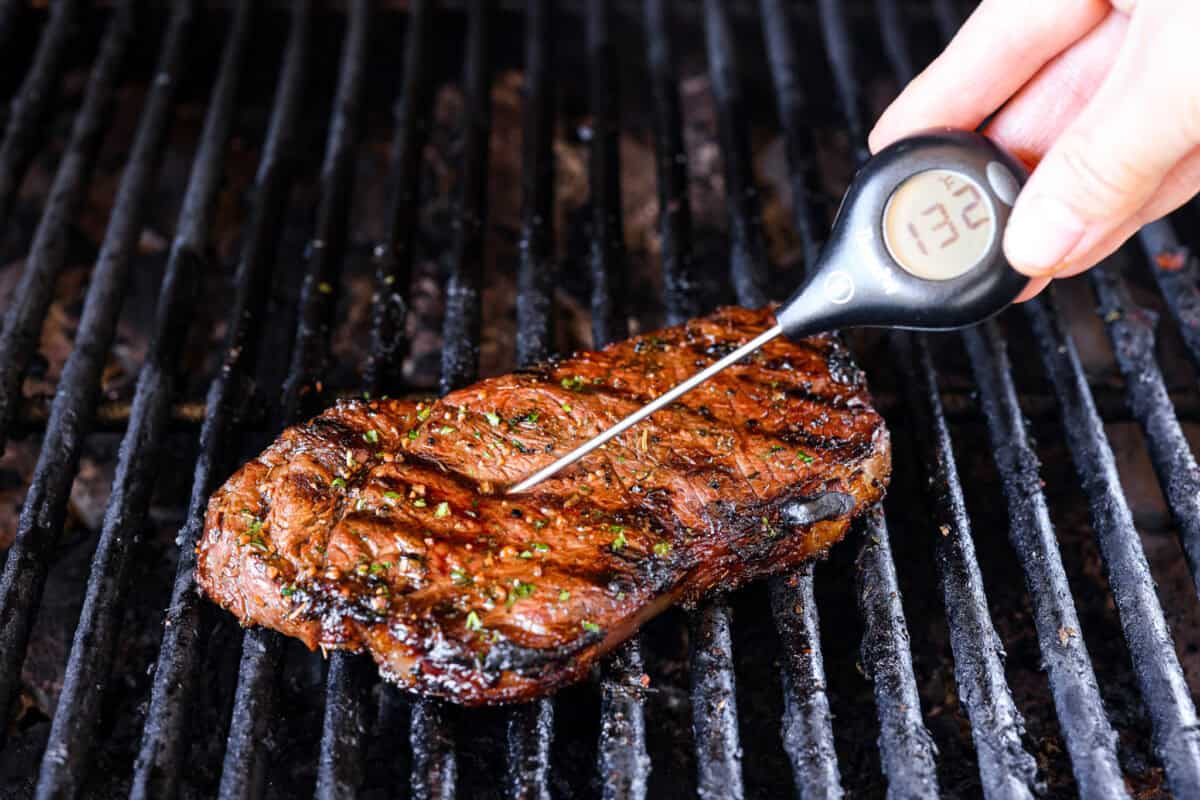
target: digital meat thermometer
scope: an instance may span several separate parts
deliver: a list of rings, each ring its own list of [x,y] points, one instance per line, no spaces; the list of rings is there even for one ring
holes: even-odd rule
[[[966,327],[990,318],[1012,303],[1029,281],[1011,268],[1002,252],[1002,235],[1026,172],[1021,164],[981,134],[947,130],[918,135],[895,143],[862,165],[841,203],[830,237],[807,281],[776,312],[776,325],[566,455],[509,489],[510,494],[528,490],[782,334],[794,339],[822,331],[858,326],[883,327],[922,331],[944,331]]]

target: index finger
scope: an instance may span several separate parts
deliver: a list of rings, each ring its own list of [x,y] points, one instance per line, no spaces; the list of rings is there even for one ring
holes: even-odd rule
[[[932,127],[976,128],[1042,69],[1045,64],[1088,33],[1113,10],[1108,0],[984,0],[939,57],[909,84],[883,114],[868,139],[874,153],[901,137]]]

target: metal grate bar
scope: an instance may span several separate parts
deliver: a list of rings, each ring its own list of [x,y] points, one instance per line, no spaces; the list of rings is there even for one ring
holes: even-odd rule
[[[55,279],[65,259],[66,232],[79,207],[99,143],[123,58],[130,38],[132,6],[127,2],[115,13],[104,36],[104,41],[89,80],[86,99],[75,121],[65,155],[61,161],[25,269],[16,288],[0,337],[0,398],[1,414],[10,415],[20,396],[23,373],[37,340],[52,295]],[[25,497],[14,543],[10,546],[0,581],[0,711],[5,719],[18,685],[21,666],[49,566],[49,559],[61,531],[78,452],[66,464],[71,468],[52,475],[44,473],[49,464],[41,463],[42,482]]]
[[[781,642],[784,660],[781,670],[784,700],[782,743],[792,767],[794,782],[799,796],[804,800],[835,800],[844,796],[833,736],[831,716],[820,636],[818,611],[814,593],[813,566],[803,566],[790,576],[772,578],[769,585],[774,622]]]
[[[0,333],[0,452],[7,441],[8,430],[20,404],[24,374],[36,348],[58,275],[65,263],[69,227],[76,217],[85,198],[91,171],[104,136],[121,69],[132,34],[133,10],[131,2],[125,2],[115,10],[106,31],[64,153],[58,167],[18,283],[14,290]],[[7,214],[0,214],[0,224],[7,218]],[[3,167],[3,155],[0,151],[0,171]],[[14,126],[24,120],[14,120]]]
[[[782,742],[792,767],[795,786],[803,799],[840,798],[843,794],[835,746],[820,637],[819,614],[815,599],[813,567],[807,564],[789,576],[769,579],[774,621],[784,655],[781,672],[784,698]],[[804,93],[793,43],[794,39],[789,15],[782,0],[763,0],[760,4],[763,31],[779,115],[782,121],[792,195],[794,224],[801,241],[805,269],[814,267],[820,248],[817,231],[824,227],[817,217],[815,178],[811,155],[816,150],[805,117]]]
[[[306,252],[306,271],[301,289],[297,327],[289,370],[283,386],[283,417],[285,425],[297,422],[325,405],[320,377],[328,364],[329,332],[347,239],[356,150],[359,141],[368,52],[371,0],[355,0],[349,13],[320,182],[320,197],[314,233]],[[326,703],[319,754],[316,791],[317,798],[351,798],[357,795],[364,768],[362,736],[366,730],[365,691],[373,669],[369,658],[336,650],[331,656],[326,679]]]
[[[231,418],[235,376],[220,373],[210,388],[186,521],[178,536],[179,560],[153,680],[149,705],[131,787],[131,800],[176,796],[188,741],[186,730],[188,709],[195,690],[200,657],[200,597],[195,584],[195,545],[201,531],[208,498],[223,459],[222,445]],[[174,296],[184,295],[207,263],[206,253],[216,200],[222,179],[225,148],[233,123],[237,89],[249,40],[253,0],[243,0],[237,8],[181,209],[164,279],[160,306],[175,308],[175,316],[185,309]],[[172,323],[170,341],[182,341],[186,322]]]
[[[730,248],[730,270],[737,301],[744,306],[759,307],[767,302],[768,265],[762,228],[760,203],[754,177],[742,90],[737,77],[739,72],[736,51],[727,13],[721,0],[704,0],[704,20],[710,81],[718,114],[718,126],[726,186]]]
[[[853,42],[844,13],[844,0],[818,0],[817,5],[819,20],[827,57],[831,67],[839,106],[847,127],[850,143],[856,164],[862,164],[870,155],[866,145],[868,131],[863,121],[861,110],[861,99],[854,67]]]
[[[1157,317],[1154,313],[1135,304],[1112,263],[1088,272],[1099,302],[1098,312],[1104,321],[1124,382],[1129,405],[1144,431],[1151,459],[1177,526],[1182,549],[1192,574],[1197,593],[1200,594],[1200,470],[1179,421],[1161,370],[1155,358],[1155,332]]]
[[[554,173],[552,84],[549,77],[552,60],[553,3],[549,0],[532,0],[526,9],[524,83],[522,97],[522,211],[517,306],[517,365],[527,367],[548,357],[553,350],[553,293],[556,269],[553,254]],[[506,723],[508,796],[520,800],[548,800],[555,713],[554,698],[545,698],[510,709]]]
[[[6,226],[26,170],[38,147],[43,141],[42,125],[51,103],[57,95],[56,89],[69,43],[81,5],[79,0],[59,0],[52,8],[49,20],[40,39],[31,67],[11,105],[8,124],[3,140],[0,144],[0,226]],[[0,419],[8,419],[5,412]]]
[[[508,795],[517,800],[541,800],[550,798],[551,749],[554,735],[555,705],[552,698],[542,698],[537,701],[516,706],[509,711],[507,723]]]
[[[614,46],[610,30],[611,4],[598,0],[588,0],[586,11],[586,33],[589,62],[589,106],[592,116],[592,131],[589,172],[592,213],[590,266],[593,344],[597,347],[627,337],[627,319],[619,308],[625,278],[626,262],[620,190],[619,111],[620,94]]]
[[[1009,535],[1022,566],[1031,599],[1040,647],[1058,716],[1082,797],[1127,798],[1115,750],[1116,736],[1105,713],[1092,664],[1081,635],[1081,630],[1039,477],[1038,462],[1027,435],[1017,399],[1005,343],[993,321],[963,334],[987,419],[993,451],[1008,502],[1010,521]]]
[[[925,336],[894,332],[889,338],[904,381],[916,430],[932,434],[915,437],[934,490],[934,521],[942,535],[936,539],[940,579],[955,666],[955,680],[971,723],[972,739],[976,749],[983,791],[988,798],[1031,798],[1038,791],[1037,764],[1023,746],[1024,721],[1014,701],[1004,673],[1003,646],[991,620],[963,492],[934,367]],[[883,44],[899,83],[906,84],[915,75],[896,0],[877,0]]]
[[[760,5],[763,32],[778,112],[783,130],[791,188],[794,226],[801,243],[804,266],[810,269],[815,263],[821,247],[821,233],[826,224],[819,217],[821,192],[818,184],[813,154],[817,151],[806,113],[806,98],[794,45],[794,35],[789,15],[782,0],[761,0]]]
[[[593,346],[602,347],[627,335],[627,324],[619,298],[627,269],[620,200],[619,117],[619,86],[615,66],[614,47],[610,37],[610,6],[605,0],[588,0],[586,11],[586,33],[589,62],[589,94],[593,123],[589,170],[592,212],[590,271]],[[640,633],[619,646],[601,667],[601,728],[598,745],[598,771],[604,800],[623,800],[646,797],[650,769],[640,677],[643,673]]]
[[[159,435],[136,423],[131,427],[88,578],[87,587],[40,773],[37,796],[76,796],[86,773],[105,688],[109,679],[127,586],[126,563],[148,508],[150,481],[140,482],[130,476],[151,456],[136,443],[158,441]],[[132,255],[139,236],[147,200],[166,136],[174,94],[195,13],[195,2],[183,2],[173,12],[150,91],[93,276],[77,342],[58,388],[53,429],[61,435],[43,442],[43,453],[68,448],[67,462],[53,464],[67,479],[75,473],[81,437],[88,425],[63,424],[63,414],[87,420],[100,392],[100,374],[111,342]],[[144,421],[162,423],[162,417],[141,417]]]
[[[518,270],[517,321],[517,361],[523,367],[545,359],[553,350],[553,294],[555,278],[553,216],[554,212],[553,85],[549,77],[552,60],[553,3],[549,0],[531,0],[526,11],[524,80],[522,95],[522,196],[520,257]]]
[[[443,329],[441,387],[443,394],[477,379],[481,318],[480,298],[484,252],[484,225],[486,218],[488,152],[491,115],[488,28],[489,10],[487,0],[474,0],[468,7],[466,54],[462,79],[464,95],[464,144],[454,208],[454,236],[451,248],[451,272],[446,288],[446,312]],[[413,704],[410,733],[413,752],[412,793],[417,798],[452,798],[457,792],[457,755],[450,727],[450,710],[444,701],[422,697]]]
[[[933,522],[941,535],[936,538],[939,573],[955,666],[955,683],[971,724],[972,739],[977,753],[982,788],[988,799],[1034,797],[1038,790],[1037,764],[1021,743],[1025,724],[1014,700],[1004,672],[1004,647],[994,627],[990,614],[949,430],[938,391],[937,379],[925,336],[893,334],[893,351],[903,372],[911,371],[915,377],[907,381],[914,430],[922,432],[916,436],[934,493]]]
[[[651,763],[647,750],[644,700],[640,678],[644,671],[640,633],[617,648],[601,667],[601,726],[598,749],[598,770],[602,786],[601,797],[605,800],[628,800],[646,797]]]
[[[1166,302],[1167,308],[1177,324],[1187,350],[1194,364],[1200,370],[1200,260],[1182,244],[1169,220],[1162,219],[1144,226],[1139,232],[1138,238],[1150,264],[1150,270]]]
[[[707,601],[696,611],[689,613],[689,665],[698,776],[697,795],[702,798],[742,798],[744,794],[741,766],[742,752],[739,741],[736,684],[733,661],[732,628],[732,612],[727,599],[722,596]]]
[[[1063,331],[1051,288],[1045,301],[1039,298],[1023,304],[1039,345],[1043,362],[1059,397],[1065,431],[1079,477],[1088,498],[1092,519],[1140,689],[1152,727],[1155,750],[1165,766],[1171,788],[1178,797],[1200,796],[1200,725],[1154,585],[1154,581],[1120,483],[1116,462],[1095,406],[1072,339]]]
[[[465,128],[461,169],[458,180],[451,259],[451,271],[445,290],[446,309],[444,322],[440,386],[443,394],[477,379],[481,328],[480,296],[483,270],[484,224],[486,216],[488,153],[491,114],[487,3],[481,0],[470,5],[463,79]]]
[[[890,543],[890,538],[883,512],[877,509],[855,527],[861,542],[857,560],[858,601],[865,627],[861,648],[864,671],[872,682],[880,724],[880,750],[883,769],[888,778],[889,792],[901,796],[930,796],[938,793],[934,745],[922,717],[907,630]],[[819,0],[821,28],[840,103],[844,111],[858,165],[869,156],[859,110],[859,97],[853,59],[853,48],[840,0]]]
[[[292,182],[297,146],[296,136],[305,99],[304,92],[311,40],[310,1],[304,0],[293,5],[291,31],[275,94],[277,98],[252,192],[251,216],[235,279],[238,293],[228,324],[222,376],[235,375],[252,363],[261,316],[253,311],[264,304]],[[284,640],[277,632],[254,628],[244,635],[238,682],[220,784],[222,798],[252,797],[261,793],[264,769],[262,748],[268,722],[276,713],[276,686]]]
[[[386,236],[373,252],[376,280],[375,294],[372,299],[372,315],[370,355],[364,371],[364,388],[376,394],[398,388],[402,382],[402,363],[409,344],[405,329],[408,310],[407,295],[410,287],[416,237],[422,155],[428,134],[432,61],[430,56],[432,12],[430,0],[414,0],[409,10],[405,49],[403,83],[395,114],[396,120],[392,151],[394,161],[389,180],[389,201]]]
[[[675,325],[700,315],[702,308],[697,271],[692,252],[692,217],[688,194],[688,178],[674,49],[670,32],[671,22],[666,0],[646,0],[644,22],[648,37],[648,60],[654,109],[658,218],[667,324]]]

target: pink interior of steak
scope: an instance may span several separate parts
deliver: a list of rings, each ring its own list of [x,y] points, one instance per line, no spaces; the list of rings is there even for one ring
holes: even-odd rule
[[[466,702],[500,702],[534,696],[581,675],[593,660],[669,603],[785,568],[823,551],[846,532],[851,506],[832,518],[794,529],[788,520],[787,504],[837,491],[854,497],[858,512],[880,498],[890,467],[887,433],[854,369],[838,373],[839,346],[825,337],[798,344],[778,340],[530,493],[506,498],[504,488],[557,457],[766,327],[769,314],[728,308],[713,316],[529,371],[487,380],[428,404],[393,401],[343,403],[308,423],[291,429],[214,495],[200,549],[200,582],[207,592],[246,622],[268,625],[317,646],[368,648],[396,682]]]

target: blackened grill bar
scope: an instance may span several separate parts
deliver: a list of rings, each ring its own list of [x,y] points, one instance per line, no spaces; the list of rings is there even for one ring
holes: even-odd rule
[[[921,454],[934,496],[934,522],[941,536],[937,541],[939,573],[959,690],[968,700],[967,706],[983,789],[989,800],[1033,798],[1038,790],[1037,764],[1022,742],[1025,726],[1004,672],[1003,646],[992,622],[950,434],[926,335],[896,332],[891,335],[891,349],[906,376],[905,387],[916,430],[929,432],[921,439]],[[905,83],[915,75],[896,0],[879,1],[881,36],[898,83]]]
[[[283,220],[300,154],[297,140],[312,43],[312,3],[300,0],[291,6],[291,23],[267,135],[253,185],[249,219],[235,277],[237,296],[228,320],[222,372],[233,377],[254,363],[266,307],[267,289],[282,230]],[[220,793],[223,798],[260,797],[265,781],[265,737],[271,721],[278,713],[277,683],[282,661],[283,637],[270,629],[250,629],[244,633],[236,692],[220,782]]]
[[[64,262],[66,226],[78,211],[110,108],[118,73],[129,43],[132,7],[126,2],[110,22],[89,79],[87,97],[73,125],[68,145],[57,171],[25,266],[0,333],[0,385],[13,390],[6,395],[15,399],[51,300],[55,279]],[[65,520],[67,499],[78,454],[70,453],[59,470],[49,464],[60,454],[43,449],[42,481],[26,495],[12,548],[8,550],[0,585],[0,706],[6,718],[18,686],[20,669],[49,568],[49,558]]]
[[[88,745],[110,676],[111,643],[127,601],[125,565],[136,542],[130,519],[144,518],[154,480],[154,452],[171,408],[170,366],[179,359],[191,315],[186,293],[205,261],[254,3],[238,5],[171,249],[156,323],[109,505],[121,509],[102,529],[37,791],[44,797],[82,794],[89,774]],[[210,388],[176,578],[130,789],[135,798],[176,796],[187,779],[187,719],[207,638],[191,572],[206,497],[237,455],[227,444],[263,331],[266,288],[298,158],[295,135],[303,109],[318,7],[296,6],[239,262],[221,369]],[[553,352],[555,62],[549,44],[571,25],[586,32],[591,120],[592,324],[598,344],[624,335],[629,265],[624,247],[615,34],[630,10],[594,1],[583,4],[536,2],[527,7],[518,306],[518,365]],[[1194,708],[1102,430],[1116,392],[1089,387],[1060,312],[1049,299],[1026,308],[1089,508],[1160,763],[1177,797],[1200,791]],[[1040,783],[1001,659],[1002,645],[990,616],[944,406],[957,390],[940,391],[929,339],[900,334],[888,338],[932,493],[933,538],[959,697],[974,740],[980,783],[990,798],[1031,796]],[[1082,638],[1032,449],[999,327],[994,325],[965,337],[1010,511],[1012,546],[1025,574],[1059,720],[1079,790],[1087,796],[1126,796],[1114,736]],[[85,302],[85,312],[52,409],[27,506],[47,490],[58,519],[12,553],[39,554],[28,574],[12,556],[5,569],[24,582],[47,573],[84,436],[92,429],[132,247],[171,113],[173,84],[152,83]],[[357,160],[372,3],[358,0],[336,6],[346,23],[316,205],[279,421],[290,422],[326,403],[329,321],[345,273],[348,205]],[[384,232],[373,255],[376,283],[364,389],[398,393],[416,237],[421,160],[432,108],[434,15],[464,5],[417,2],[409,9]],[[856,595],[864,631],[861,668],[873,683],[885,779],[893,795],[935,795],[941,770],[926,730],[888,530],[881,514],[861,532]],[[486,3],[466,3],[464,148],[453,220],[442,383],[447,389],[473,379],[479,366],[480,293],[493,277],[483,274],[491,71]],[[1090,275],[1125,384],[1130,414],[1140,425],[1191,566],[1200,554],[1200,479],[1175,408],[1191,407],[1194,392],[1171,393],[1155,358],[1153,318],[1134,305],[1111,265]],[[771,581],[769,600],[780,647],[782,750],[801,797],[835,797],[859,777],[841,766],[828,693],[812,566]],[[730,281],[738,302],[755,305],[765,299],[768,276],[741,83],[747,55],[732,32],[747,4],[692,3],[688,19],[700,25],[713,94],[728,203]],[[690,617],[690,701],[699,794],[711,796],[751,795],[761,741],[742,741],[745,709],[733,666],[759,655],[735,649],[739,624],[723,597]],[[682,129],[672,32],[685,14],[663,0],[643,6],[655,135],[665,318],[674,323],[702,312]],[[595,789],[605,798],[649,795],[655,708],[641,685],[644,645],[637,636],[601,670]],[[795,230],[809,266],[822,230],[804,75],[789,18],[809,14],[763,0],[758,10],[788,161]],[[282,711],[273,692],[282,647],[274,633],[249,632],[244,650],[221,783],[223,796],[260,796],[268,741]],[[330,659],[314,789],[321,798],[362,793],[374,669],[360,657],[338,654]],[[372,730],[407,728],[412,750],[395,756],[417,797],[446,797],[478,783],[460,770],[475,760],[457,712],[430,701],[401,702],[386,689]],[[0,177],[25,173],[62,73],[77,4],[55,3],[0,145]],[[510,797],[558,795],[555,758],[571,713],[552,698],[504,713]],[[1140,234],[1151,272],[1193,358],[1200,358],[1195,331],[1196,267],[1167,221]],[[836,99],[856,157],[865,155],[863,100],[844,3],[816,2]],[[888,61],[902,80],[914,69],[903,28],[912,18],[892,0],[879,0],[876,16]],[[191,6],[173,8],[154,73],[179,71]],[[87,190],[88,164],[64,159],[58,172],[75,171],[61,198]],[[62,231],[75,213],[49,202],[38,228]],[[11,687],[25,653],[5,630],[3,642]],[[956,24],[952,2],[933,0],[931,14],[944,35]],[[104,119],[102,98],[88,96],[75,128]],[[19,595],[27,631],[41,593]],[[15,402],[0,408],[5,433],[20,412]],[[33,302],[22,311],[40,328],[45,307]],[[128,6],[101,13],[115,31]],[[97,79],[109,36],[91,70]],[[117,90],[115,68],[104,89]],[[62,267],[43,260],[47,276]]]
[[[923,720],[914,671],[907,622],[904,615],[887,522],[883,510],[879,508],[858,523],[860,542],[856,566],[857,600],[865,628],[860,649],[865,676],[872,682],[881,731],[879,740],[880,754],[890,790],[895,796],[916,797],[938,794],[938,779],[933,740]],[[821,31],[841,108],[851,135],[850,146],[858,166],[869,156],[861,116],[853,46],[841,3],[834,0],[818,0]]]

